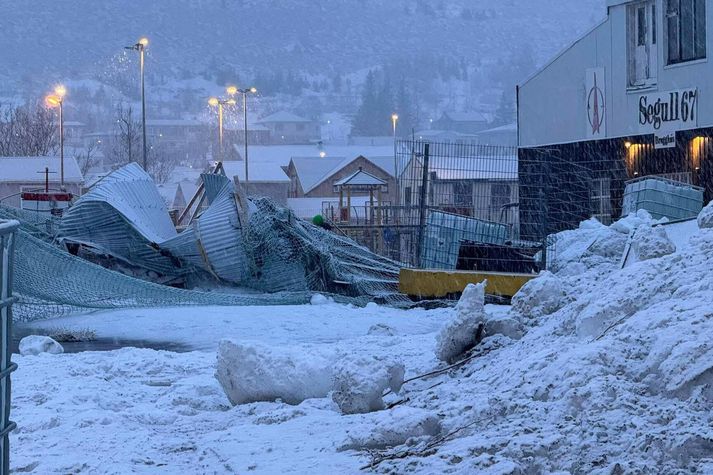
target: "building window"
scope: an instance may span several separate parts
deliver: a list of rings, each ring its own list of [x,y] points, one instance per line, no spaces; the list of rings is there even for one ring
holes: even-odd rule
[[[412,187],[405,187],[404,196],[404,206],[408,208],[412,206]]]
[[[511,203],[511,187],[509,184],[497,183],[491,184],[491,211],[493,215],[492,220],[499,220],[505,207]]]
[[[666,22],[667,54],[668,64],[674,64],[706,58],[706,15],[705,0],[666,0]]]
[[[592,216],[597,219],[603,224],[607,225],[611,224],[612,220],[611,191],[611,183],[609,178],[592,179],[590,191],[590,200],[592,212]]]
[[[627,12],[628,34],[628,65],[629,87],[644,87],[656,84],[658,64],[658,35],[656,19],[656,2],[650,1],[636,3],[628,6]]]
[[[454,190],[454,205],[464,207],[471,207],[474,205],[473,194],[473,185],[471,182],[467,182],[455,182],[453,186]]]

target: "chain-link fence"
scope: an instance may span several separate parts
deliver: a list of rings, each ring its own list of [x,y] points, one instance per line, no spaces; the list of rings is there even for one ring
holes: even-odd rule
[[[4,475],[9,473],[9,433],[17,426],[10,421],[11,389],[10,375],[17,367],[11,360],[10,346],[12,331],[12,305],[14,301],[12,294],[13,260],[15,233],[19,226],[19,222],[0,220],[0,367],[0,473]]]

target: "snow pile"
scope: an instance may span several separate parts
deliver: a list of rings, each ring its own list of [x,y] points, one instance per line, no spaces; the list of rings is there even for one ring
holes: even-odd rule
[[[281,400],[289,404],[298,404],[307,399],[314,398],[325,398],[331,389],[331,363],[328,357],[298,348],[277,350],[269,346],[225,340],[219,343],[216,376],[233,406],[252,402]]]
[[[418,384],[406,384],[400,396],[409,400],[408,406],[440,415],[443,433],[455,434],[444,440],[410,443],[404,459],[380,461],[379,470],[385,473],[583,473],[606,475],[614,473],[713,473],[713,447],[710,424],[713,401],[713,306],[713,230],[702,229],[683,247],[670,254],[643,260],[622,269],[601,260],[601,265],[586,276],[558,275],[570,298],[558,310],[533,322],[521,340],[493,346],[488,335],[478,347],[478,356],[460,368]],[[591,238],[591,228],[580,233]],[[646,223],[645,234],[652,228]]]
[[[310,304],[314,306],[329,305],[327,304],[334,303],[334,300],[321,294],[313,294],[310,300]]]
[[[676,251],[676,246],[669,238],[664,228],[660,226],[654,227],[647,225],[642,225],[635,231],[631,245],[631,249],[638,261],[642,261],[661,257],[672,254]]]
[[[476,345],[480,334],[482,335],[485,325],[484,305],[486,282],[476,285],[470,284],[465,289],[455,309],[456,316],[443,327],[437,338],[436,345],[436,355],[439,360],[447,362],[452,362]]]
[[[56,354],[62,354],[64,351],[63,347],[56,341],[49,337],[37,335],[32,335],[23,338],[19,344],[19,351],[22,356],[35,356],[43,353]]]
[[[382,414],[370,424],[359,428],[349,434],[346,441],[339,447],[339,451],[350,450],[376,450],[399,446],[408,443],[415,444],[419,439],[427,441],[441,432],[442,428],[438,416],[430,412],[409,407],[398,407],[392,411]]]
[[[555,275],[549,272],[543,272],[539,277],[526,283],[512,299],[512,305],[515,310],[524,316],[530,318],[536,318],[546,316],[555,312],[561,308],[569,301],[561,279]]]
[[[605,226],[595,219],[591,219],[582,223],[578,230],[566,231],[553,236],[553,241],[548,250],[549,267],[556,273],[570,275],[576,275],[588,269],[606,264],[615,264],[622,257],[628,238],[629,226],[609,227]],[[645,215],[640,216],[634,215],[631,219],[636,221],[645,219]]]
[[[332,398],[344,414],[354,414],[365,413],[383,410],[385,406],[383,399],[384,392],[388,389],[396,393],[400,391],[404,381],[405,368],[402,363],[374,357],[352,357],[343,357],[334,367],[333,380],[333,389]]]
[[[713,228],[713,202],[711,202],[702,210],[698,217],[698,224],[701,229],[708,229]]]

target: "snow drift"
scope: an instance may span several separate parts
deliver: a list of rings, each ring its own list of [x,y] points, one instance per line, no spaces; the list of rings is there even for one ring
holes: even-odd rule
[[[527,331],[521,340],[485,337],[477,357],[460,369],[421,385],[406,385],[400,397],[408,398],[411,407],[439,414],[444,433],[455,434],[433,449],[433,444],[410,443],[403,459],[381,461],[380,471],[424,473],[639,473],[713,473],[713,438],[710,431],[710,412],[713,407],[713,271],[713,229],[700,229],[678,249],[669,246],[675,226],[653,227],[649,218],[634,215],[608,228],[588,221],[580,229],[557,236],[559,265],[556,274],[545,274],[525,288],[510,311],[511,319],[522,319]],[[622,245],[639,229],[643,229],[640,249],[647,258],[621,268]]]

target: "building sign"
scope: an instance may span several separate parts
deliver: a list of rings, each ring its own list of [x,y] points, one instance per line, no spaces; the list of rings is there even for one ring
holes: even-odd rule
[[[642,95],[639,100],[639,117],[640,133],[666,135],[658,132],[667,132],[696,128],[698,121],[697,109],[698,105],[698,92],[695,88]]]
[[[587,137],[590,139],[600,139],[606,137],[606,105],[605,82],[605,72],[604,68],[594,68],[586,70],[586,90],[587,96],[586,100],[587,106]]]
[[[669,133],[658,133],[654,134],[654,141],[655,149],[659,149],[676,148],[676,133],[677,132],[673,131]]]

